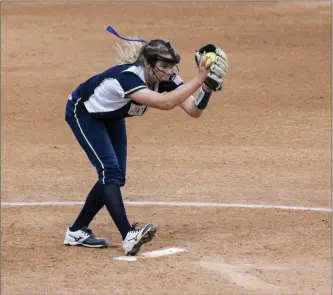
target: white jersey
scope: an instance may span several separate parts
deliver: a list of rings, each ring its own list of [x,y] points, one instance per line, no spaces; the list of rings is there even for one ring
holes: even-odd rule
[[[72,116],[76,114],[82,114],[82,112],[87,112],[96,118],[105,119],[136,116],[141,116],[146,112],[147,106],[138,103],[130,99],[128,96],[137,91],[148,87],[145,79],[143,67],[135,64],[126,64],[124,65],[118,65],[110,68],[104,72],[96,75],[79,85],[77,89],[69,96],[70,103],[68,105],[66,111],[66,116]],[[174,83],[177,87],[183,84],[179,76],[174,76]],[[163,92],[163,89],[160,89],[158,82],[153,89],[155,91]]]

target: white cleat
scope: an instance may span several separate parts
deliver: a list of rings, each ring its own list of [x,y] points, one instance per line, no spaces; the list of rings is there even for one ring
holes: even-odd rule
[[[76,246],[83,246],[93,248],[107,248],[109,245],[107,241],[101,238],[96,238],[95,236],[89,228],[84,227],[77,231],[72,231],[68,228],[65,236],[64,243],[65,245]]]
[[[126,256],[132,256],[136,255],[139,251],[142,245],[152,240],[155,235],[157,230],[156,226],[152,224],[148,224],[142,228],[140,229],[136,229],[135,226],[138,225],[134,223],[123,241],[123,247]]]

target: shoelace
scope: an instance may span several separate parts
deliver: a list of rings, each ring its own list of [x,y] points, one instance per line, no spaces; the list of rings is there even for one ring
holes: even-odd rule
[[[88,228],[82,228],[81,230],[87,234],[88,235],[94,238],[95,236],[92,232],[92,230]]]
[[[140,230],[136,229],[136,226],[140,223],[136,222],[133,222],[130,229],[130,232],[135,232]]]

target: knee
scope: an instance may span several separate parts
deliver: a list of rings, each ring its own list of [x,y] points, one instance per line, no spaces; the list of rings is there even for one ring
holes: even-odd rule
[[[114,184],[120,187],[122,187],[125,185],[126,181],[126,177],[125,173],[122,169],[118,168],[105,168],[98,171],[99,181],[104,184]]]

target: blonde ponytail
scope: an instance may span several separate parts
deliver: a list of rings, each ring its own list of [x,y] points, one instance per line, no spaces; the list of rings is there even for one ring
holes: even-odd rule
[[[134,63],[138,58],[140,54],[142,47],[146,44],[142,42],[130,41],[126,41],[124,40],[120,42],[122,43],[116,43],[113,47],[116,51],[116,63],[119,64],[125,64]],[[129,38],[137,39],[137,37],[131,37]]]

